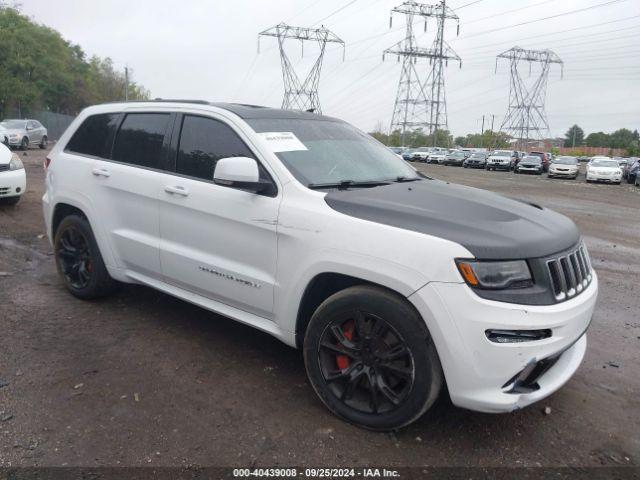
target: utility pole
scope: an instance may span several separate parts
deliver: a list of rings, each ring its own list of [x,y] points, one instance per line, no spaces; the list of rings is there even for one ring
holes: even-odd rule
[[[576,126],[573,127],[572,144],[572,148],[575,148],[576,130],[577,130]]]
[[[483,146],[483,140],[484,130],[485,116],[483,113],[482,120],[481,134],[480,143],[480,148],[484,147]]]
[[[125,66],[125,101],[128,101],[128,93],[129,79],[129,75],[128,68],[129,67]]]
[[[527,150],[532,134],[540,141],[549,130],[545,107],[547,82],[551,64],[560,64],[562,78],[563,62],[552,50],[528,50],[516,46],[498,55],[496,59],[496,72],[498,60],[502,58],[510,60],[510,71],[511,75],[508,110],[500,129],[518,137],[519,150]],[[528,62],[530,74],[532,64],[538,62],[541,66],[541,71],[532,84],[528,88],[517,69],[522,62]]]
[[[282,109],[308,110],[320,114],[321,110],[318,92],[321,69],[327,43],[337,43],[343,46],[343,61],[345,42],[323,26],[318,29],[294,27],[281,23],[258,34],[258,43],[263,35],[278,38],[284,88],[284,95],[282,105]],[[284,47],[286,39],[300,40],[303,49],[305,40],[310,40],[318,43],[320,51],[314,65],[302,83],[289,59]]]
[[[414,1],[407,1],[391,10],[390,29],[392,25],[394,12],[405,16],[406,24],[405,38],[383,52],[383,61],[387,54],[397,56],[399,63],[402,58],[402,67],[390,130],[400,130],[401,144],[405,145],[406,135],[416,130],[432,134],[435,142],[435,131],[442,125],[446,125],[446,107],[444,96],[443,62],[450,60],[461,62],[460,58],[443,39],[445,18],[460,22],[457,16],[443,1],[436,5],[421,4]],[[414,32],[414,22],[416,18],[424,20],[424,29],[426,33],[428,18],[436,18],[438,27],[435,40],[431,48],[419,47]],[[424,71],[417,66],[420,59],[428,59],[433,67],[425,79]]]

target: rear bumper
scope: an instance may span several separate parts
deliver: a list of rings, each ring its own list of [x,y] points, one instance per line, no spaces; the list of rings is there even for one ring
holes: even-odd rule
[[[26,172],[24,168],[17,170],[0,172],[0,198],[5,197],[10,197],[22,195],[26,189]]]
[[[568,381],[580,365],[586,349],[586,330],[589,325],[597,297],[598,284],[596,276],[587,289],[569,301],[547,306],[536,306],[509,304],[479,298],[466,284],[431,283],[409,297],[424,318],[436,344],[452,401],[456,406],[484,412],[507,412],[521,408],[548,396]],[[490,329],[503,330],[551,330],[551,336],[540,340],[517,343],[495,343],[489,340],[485,332]],[[514,389],[515,380],[524,370],[523,378],[539,361],[553,358],[553,365],[541,365],[548,367],[534,378],[528,378],[531,389]]]
[[[586,179],[590,181],[600,181],[604,182],[617,183],[621,182],[622,176],[621,174],[617,175],[607,175],[588,173],[587,172]]]

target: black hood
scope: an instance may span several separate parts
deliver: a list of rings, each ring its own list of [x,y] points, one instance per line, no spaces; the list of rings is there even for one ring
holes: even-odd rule
[[[484,190],[427,179],[413,182],[399,183],[379,187],[330,191],[325,198],[328,205],[335,210],[354,217],[443,238],[463,245],[478,259],[517,259],[543,257],[570,248],[579,241],[579,231],[570,219],[553,211],[521,201],[510,199]]]

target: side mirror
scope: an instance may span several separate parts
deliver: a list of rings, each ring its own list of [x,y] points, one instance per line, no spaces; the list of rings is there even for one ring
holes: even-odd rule
[[[213,178],[215,184],[248,191],[255,193],[262,193],[271,188],[270,182],[260,180],[259,169],[256,160],[246,157],[230,157],[218,160],[215,167]]]

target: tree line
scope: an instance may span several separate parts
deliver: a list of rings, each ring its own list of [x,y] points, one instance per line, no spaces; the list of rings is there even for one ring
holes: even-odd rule
[[[15,7],[0,7],[0,113],[2,117],[13,115],[28,116],[30,112],[45,110],[74,115],[88,105],[124,99],[126,82],[124,73],[115,70],[112,59],[93,56],[88,58],[80,46],[68,42],[56,31],[44,25],[36,23],[23,14]],[[151,94],[142,86],[128,81],[128,99],[148,99]]]
[[[419,147],[428,146],[451,147],[455,146],[462,147],[484,147],[489,149],[494,148],[503,148],[508,147],[509,136],[503,132],[494,132],[490,130],[486,130],[483,134],[469,134],[464,137],[460,136],[454,138],[448,130],[438,129],[432,134],[427,134],[420,130],[406,132],[403,138],[400,130],[396,130],[388,134],[383,132],[382,124],[378,124],[374,130],[369,134],[386,145],[391,146]]]
[[[601,131],[591,133],[585,137],[585,133],[583,129],[577,125],[572,125],[565,134],[564,147],[569,147],[578,149],[582,146],[595,147],[625,149],[628,155],[633,156],[640,155],[640,134],[637,129],[633,131],[625,128],[622,128],[608,134]]]

